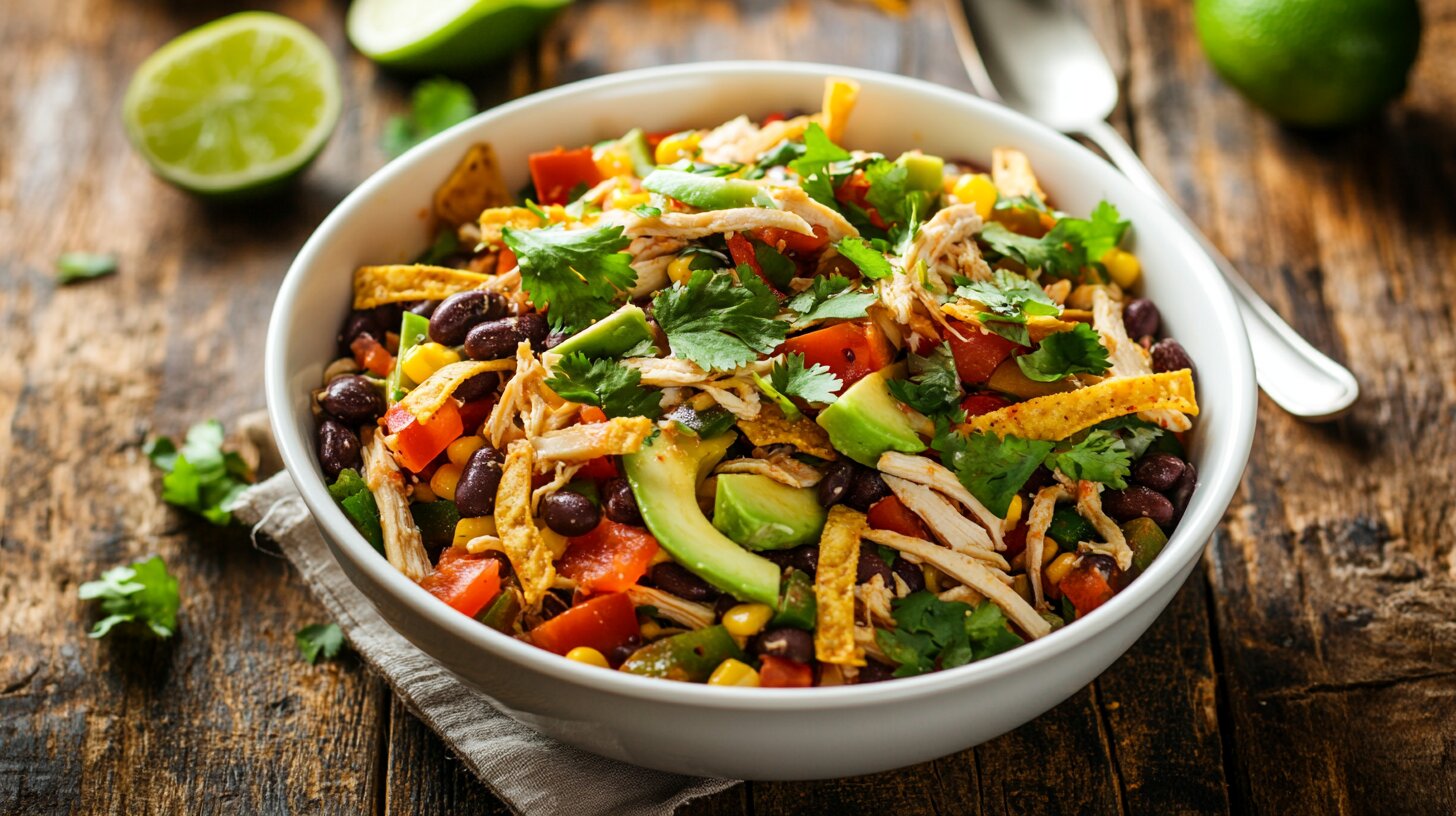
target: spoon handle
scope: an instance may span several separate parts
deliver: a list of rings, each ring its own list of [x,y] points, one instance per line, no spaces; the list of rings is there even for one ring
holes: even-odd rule
[[[1271,308],[1164,190],[1128,144],[1112,126],[1100,121],[1081,132],[1105,152],[1113,164],[1138,186],[1158,198],[1199,243],[1222,273],[1231,289],[1249,335],[1260,389],[1288,413],[1306,421],[1316,422],[1334,419],[1349,409],[1359,396],[1359,385],[1350,371],[1312,346]]]

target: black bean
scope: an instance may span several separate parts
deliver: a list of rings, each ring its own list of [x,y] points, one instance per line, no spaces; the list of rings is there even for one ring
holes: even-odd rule
[[[551,331],[546,337],[542,345],[543,350],[549,350],[554,348],[567,340],[569,335],[561,331]]]
[[[849,462],[842,460],[828,463],[823,477],[817,487],[819,503],[826,508],[830,507],[839,502],[850,487],[855,475],[854,468]]]
[[[1192,361],[1182,346],[1175,340],[1168,338],[1159,341],[1151,347],[1152,366],[1155,373],[1162,373],[1184,369],[1192,369]]]
[[[384,331],[389,332],[398,332],[401,327],[402,317],[404,310],[404,303],[389,303],[374,307],[372,311]],[[383,342],[384,338],[380,336],[379,341]]]
[[[542,620],[548,620],[564,612],[571,607],[571,602],[556,591],[545,593],[542,599],[539,613]]]
[[[612,648],[605,656],[612,666],[619,666],[623,663],[637,650],[643,646],[644,642],[640,635],[633,635],[626,641]]]
[[[855,682],[859,684],[879,682],[893,679],[893,668],[872,659],[868,659],[865,666],[859,669]]]
[[[861,467],[856,467],[856,472],[849,488],[842,498],[845,504],[861,512],[867,512],[872,505],[891,494],[889,487],[877,471]]]
[[[870,582],[876,574],[881,577],[883,585],[890,588],[894,588],[893,573],[890,567],[878,554],[874,547],[869,545],[861,545],[857,567],[856,583],[862,584]]]
[[[651,580],[658,589],[686,600],[697,602],[707,602],[718,596],[718,591],[682,566],[673,562],[663,562],[653,566],[650,571]]]
[[[505,307],[498,296],[481,290],[469,290],[452,295],[439,304],[430,318],[429,333],[433,341],[454,347],[463,343],[470,329],[486,321],[502,317]]]
[[[640,526],[643,521],[634,495],[628,481],[621,477],[614,477],[606,482],[602,487],[603,507],[606,517],[615,522]]]
[[[357,375],[347,375],[334,378],[327,385],[321,398],[322,405],[329,414],[351,425],[356,426],[372,422],[385,412],[385,402],[382,394],[372,381],[365,377]]]
[[[1125,305],[1123,315],[1124,324],[1129,337],[1135,340],[1149,336],[1156,337],[1160,329],[1161,323],[1160,311],[1152,301],[1144,299],[1133,299]]]
[[[318,431],[318,453],[321,466],[327,476],[334,478],[345,468],[357,468],[361,460],[361,444],[358,436],[345,425],[337,421],[330,419],[322,421]]]
[[[768,550],[758,554],[783,569],[793,565],[795,550]]]
[[[714,604],[714,618],[715,622],[721,621],[724,615],[734,607],[740,604],[740,601],[731,595],[725,593],[719,596]]]
[[[1194,465],[1190,462],[1185,464],[1185,469],[1178,482],[1174,487],[1170,496],[1175,512],[1175,520],[1181,519],[1197,485],[1197,474]]]
[[[919,564],[912,563],[904,557],[900,555],[891,566],[893,573],[904,581],[910,592],[916,592],[925,589],[924,573]]]
[[[466,380],[457,387],[452,396],[464,402],[469,402],[483,398],[493,393],[498,386],[500,381],[499,374],[492,372],[483,372]]]
[[[529,341],[533,350],[539,352],[545,350],[545,342],[550,331],[550,327],[545,317],[537,312],[530,312],[517,317],[519,329],[524,339]]]
[[[369,335],[379,342],[384,343],[386,332],[382,325],[377,319],[372,310],[357,310],[352,312],[345,322],[338,338],[339,349],[341,354],[349,353],[351,343],[361,335]]]
[[[462,517],[472,518],[490,515],[494,512],[497,489],[501,480],[504,457],[499,450],[487,445],[474,452],[464,467],[456,487],[455,498],[457,508]]]
[[[1098,553],[1086,553],[1079,556],[1078,565],[1090,569],[1098,571],[1106,578],[1110,578],[1116,575],[1118,570],[1115,560],[1106,554]]]
[[[478,360],[491,360],[511,357],[515,355],[518,344],[525,338],[519,327],[519,318],[512,317],[483,322],[470,328],[464,339],[464,350],[469,357]]]
[[[756,651],[759,656],[770,655],[789,659],[803,663],[809,663],[814,657],[814,646],[812,634],[804,630],[790,627],[779,627],[764,631],[757,638]]]
[[[1172,454],[1161,452],[1154,452],[1146,455],[1136,463],[1132,469],[1132,478],[1135,483],[1160,491],[1166,491],[1172,488],[1182,476],[1185,468],[1183,460]]]
[[[421,300],[409,306],[408,311],[417,315],[430,318],[442,302],[438,300]]]
[[[1140,485],[1134,485],[1122,490],[1111,490],[1103,494],[1102,499],[1103,508],[1108,515],[1120,522],[1125,522],[1138,517],[1149,517],[1162,527],[1171,523],[1174,513],[1173,504],[1161,494],[1147,487]]]
[[[817,573],[817,566],[820,548],[816,545],[805,545],[789,551],[793,554],[792,566],[813,576]]]
[[[600,509],[587,497],[579,493],[564,490],[548,495],[540,501],[540,512],[543,520],[550,529],[564,536],[578,536],[586,534],[596,528],[601,518]]]

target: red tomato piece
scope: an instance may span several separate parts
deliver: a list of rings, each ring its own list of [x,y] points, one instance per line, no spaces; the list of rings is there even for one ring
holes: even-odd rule
[[[870,185],[862,171],[855,171],[835,192],[836,199],[840,201],[854,204],[864,210],[874,226],[883,229],[888,229],[889,225],[874,207],[867,202],[867,195]]]
[[[966,414],[968,418],[996,411],[1011,404],[1009,400],[993,394],[974,394],[965,398],[961,404],[961,408]]]
[[[1024,520],[1013,529],[1003,534],[1003,542],[1006,548],[1002,555],[1009,559],[1024,551],[1026,545],[1027,525]]]
[[[517,258],[513,251],[507,246],[503,244],[499,251],[496,268],[496,274],[503,274],[509,272],[517,266]]]
[[[579,588],[589,593],[620,592],[635,584],[646,572],[659,549],[657,539],[644,529],[603,519],[595,529],[586,535],[569,539],[568,547],[557,567],[560,573],[576,581]]]
[[[494,406],[495,400],[492,396],[465,403],[459,409],[462,421],[463,428],[471,432],[478,430],[488,417]]]
[[[813,225],[813,235],[805,235],[780,228],[765,227],[752,230],[753,237],[776,249],[801,254],[811,254],[820,250],[828,243],[827,228],[821,225]]]
[[[1115,593],[1107,578],[1098,570],[1085,564],[1079,564],[1068,573],[1057,586],[1061,594],[1071,601],[1079,617],[1087,614],[1112,598]]]
[[[978,384],[986,382],[997,367],[1021,346],[1000,336],[965,323],[951,323],[955,331],[947,333],[959,377],[966,383]]]
[[[893,350],[877,325],[869,321],[841,323],[789,338],[779,350],[783,353],[798,353],[804,355],[806,367],[816,364],[824,365],[842,381],[840,393],[862,378],[889,365],[893,358]]]
[[[454,400],[448,399],[435,412],[427,423],[422,423],[400,405],[396,405],[385,416],[385,424],[390,433],[396,435],[395,451],[401,464],[408,469],[418,474],[453,441],[461,435],[464,427],[461,414]]]
[[[604,456],[588,460],[577,472],[577,476],[584,479],[594,481],[602,481],[620,476],[619,470],[611,457]]]
[[[787,118],[785,114],[780,112],[777,112],[766,115],[761,124],[766,125],[778,121],[782,121]]]
[[[552,151],[531,154],[528,159],[529,169],[540,205],[563,205],[570,202],[569,195],[574,188],[583,184],[589,188],[602,181],[602,176],[594,161],[592,147],[586,146],[569,152],[559,147]]]
[[[394,358],[386,348],[370,335],[362,334],[352,341],[350,348],[358,365],[379,377],[387,377],[394,364]]]
[[[584,646],[593,648],[605,655],[640,633],[634,604],[625,593],[612,593],[591,598],[571,608],[531,630],[530,634],[532,642],[539,647],[563,655],[575,648]]]
[[[871,506],[867,516],[868,525],[872,528],[892,531],[904,535],[928,540],[932,540],[929,532],[919,517],[915,514],[896,497],[892,495],[877,502]]]
[[[761,687],[784,688],[809,687],[813,685],[813,672],[810,665],[786,658],[765,654],[761,659],[761,666],[759,674]]]
[[[461,549],[450,547],[443,552],[434,572],[424,577],[419,585],[458,611],[468,616],[474,617],[499,595],[501,582],[499,577],[500,563],[499,557],[485,554],[472,555]]]

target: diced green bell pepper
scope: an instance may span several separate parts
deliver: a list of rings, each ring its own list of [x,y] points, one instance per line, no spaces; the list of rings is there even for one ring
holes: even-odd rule
[[[721,624],[698,630],[679,634],[653,642],[637,650],[622,665],[620,670],[635,674],[689,682],[705,682],[717,666],[727,659],[748,659]]]
[[[718,210],[771,205],[771,201],[759,186],[745,180],[701,175],[678,170],[654,169],[642,182],[643,189],[661,194],[702,210]]]
[[[1167,537],[1157,524],[1151,518],[1141,517],[1130,520],[1122,525],[1122,531],[1126,540],[1134,555],[1133,562],[1136,571],[1141,572],[1147,569],[1166,544]]]
[[[385,392],[390,406],[403,398],[410,388],[416,385],[402,373],[401,364],[407,352],[417,344],[428,341],[429,319],[413,312],[406,311],[403,316],[400,330],[398,352],[394,366],[387,378]]]
[[[784,626],[808,630],[813,629],[816,622],[817,606],[812,577],[805,572],[790,568],[783,581],[777,612],[769,624],[774,627]]]
[[[480,622],[490,627],[506,634],[514,634],[516,621],[522,610],[520,602],[516,592],[507,588],[475,618]]]
[[[1057,542],[1063,550],[1075,551],[1079,541],[1098,541],[1095,527],[1070,507],[1059,507],[1054,512],[1052,520],[1047,530],[1047,535]]]
[[[410,505],[411,514],[426,544],[434,547],[441,548],[452,545],[456,525],[460,519],[460,515],[454,502],[443,499],[437,499],[429,502],[418,502]]]
[[[329,488],[330,494],[340,506],[356,528],[377,551],[383,553],[384,549],[382,525],[377,504],[365,481],[358,472],[351,468],[343,470]]]

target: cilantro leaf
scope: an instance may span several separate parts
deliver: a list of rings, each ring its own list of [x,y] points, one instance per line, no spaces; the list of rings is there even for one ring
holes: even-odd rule
[[[430,249],[423,253],[416,259],[415,263],[427,265],[439,265],[460,250],[460,246],[456,231],[448,225],[442,225],[437,232],[436,237]]]
[[[1103,200],[1095,207],[1089,220],[1063,216],[1042,239],[1015,234],[999,223],[986,224],[979,236],[997,252],[1021,262],[1029,268],[1064,277],[1075,275],[1085,266],[1097,261],[1119,243],[1129,226],[1128,222],[1121,220],[1116,207]]]
[[[892,675],[899,677],[913,676],[934,671],[935,645],[928,635],[916,633],[912,633],[903,628],[898,628],[891,630],[877,628],[875,632],[876,643],[890,660],[898,664]]]
[[[1083,264],[1100,261],[1105,254],[1119,244],[1129,227],[1129,222],[1122,220],[1116,207],[1107,201],[1102,201],[1094,208],[1088,220],[1066,217],[1058,221],[1052,230],[1062,238],[1081,248]]]
[[[745,266],[740,266],[736,275],[725,271],[696,270],[686,285],[678,283],[657,293],[653,301],[654,317],[667,336],[670,348],[675,356],[690,360],[706,369],[728,370],[773,352],[787,335],[787,324],[775,318],[779,309],[777,297]]]
[[[412,112],[406,116],[395,116],[387,121],[381,141],[382,149],[393,158],[430,137],[474,115],[478,110],[475,97],[467,86],[438,76],[423,82],[414,89],[412,96]]]
[[[630,243],[621,226],[603,226],[569,231],[558,227],[529,230],[503,228],[504,240],[516,256],[522,277],[522,285],[537,308],[547,308],[547,316],[554,328],[570,332],[578,330],[611,313],[625,292],[636,283],[636,272],[630,267],[631,255],[620,251]]]
[[[894,275],[894,269],[889,260],[885,255],[865,242],[862,238],[846,237],[835,243],[834,247],[839,253],[858,267],[862,275],[871,280],[878,280]]]
[[[645,416],[654,419],[661,414],[659,391],[640,386],[641,372],[608,359],[589,360],[583,352],[574,352],[563,357],[555,366],[552,377],[544,383],[565,400],[600,407],[610,417]]]
[[[231,522],[231,507],[249,483],[249,469],[237,454],[222,451],[224,432],[220,422],[213,420],[195,424],[188,432],[182,448],[178,450],[170,438],[159,437],[149,441],[143,450],[156,467],[164,471],[161,498],[166,502],[198,513],[215,525],[224,526]]]
[[[981,323],[984,328],[1020,345],[1031,346],[1031,341],[1027,325],[1029,315],[1056,315],[1061,311],[1040,286],[1022,276],[1008,270],[997,270],[990,281],[972,281],[958,278],[957,296],[980,303],[987,310],[981,317]]]
[[[789,168],[801,177],[801,187],[812,198],[824,205],[837,209],[832,178],[829,168],[830,164],[851,159],[850,153],[832,142],[818,123],[811,123],[805,133],[803,143],[805,148],[803,155],[789,162]]]
[[[661,216],[663,212],[661,208],[656,206],[652,206],[645,204],[640,204],[632,208],[632,212],[642,218],[656,218]]]
[[[876,631],[876,642],[890,659],[898,664],[894,676],[910,676],[941,668],[951,668],[1003,652],[1024,642],[1009,627],[999,608],[989,601],[983,601],[974,608],[966,603],[943,601],[928,591],[919,591],[894,601],[892,606],[896,629]]]
[[[990,601],[982,601],[964,623],[974,659],[979,660],[1007,651],[1024,643],[1023,639],[1010,629],[1006,619],[1000,608]]]
[[[941,453],[943,463],[954,471],[964,486],[994,514],[1005,517],[1013,497],[1053,450],[1055,443],[1050,441],[1030,440],[1010,435],[999,438],[994,433],[978,432],[963,436],[946,421],[942,419],[936,421],[936,431],[931,447]]]
[[[115,273],[118,265],[116,257],[110,254],[83,252],[65,252],[58,257],[56,263],[56,283],[64,285],[105,276]]]
[[[1059,470],[1070,479],[1101,482],[1115,489],[1126,489],[1132,455],[1120,438],[1105,430],[1093,430],[1082,439],[1069,447],[1059,444],[1044,462],[1048,467]]]
[[[775,167],[787,166],[793,161],[805,155],[807,148],[805,144],[785,139],[758,156],[755,164],[756,170],[763,171]]]
[[[869,306],[876,302],[877,298],[873,293],[857,291],[850,280],[841,275],[835,274],[826,277],[813,277],[810,287],[792,298],[786,305],[788,309],[799,314],[791,326],[797,330],[817,320],[838,318],[849,319],[864,317]]]
[[[1101,374],[1109,368],[1110,362],[1108,351],[1102,344],[1096,331],[1084,323],[1077,323],[1071,331],[1052,333],[1042,340],[1036,351],[1016,358],[1021,371],[1030,379],[1040,382],[1053,382],[1075,373]]]
[[[1134,415],[1130,414],[1108,420],[1093,426],[1094,430],[1116,431],[1134,460],[1142,457],[1149,447],[1164,434],[1164,429],[1154,424],[1141,419]]]
[[[315,664],[319,658],[332,659],[339,654],[344,644],[344,636],[339,626],[333,622],[328,624],[313,624],[300,629],[295,636],[296,645],[302,657],[310,664]]]
[[[938,415],[956,411],[962,396],[962,387],[949,344],[944,343],[931,350],[930,355],[922,357],[912,352],[907,356],[911,375],[910,381],[890,380],[887,385],[892,394],[903,403],[928,416]]]
[[[169,638],[174,634],[179,606],[178,581],[167,572],[165,563],[160,555],[102,572],[99,580],[83,583],[77,593],[82,600],[99,600],[106,616],[96,623],[88,635],[93,638],[104,637],[120,624],[135,623],[144,625],[147,631],[160,638]]]
[[[994,205],[994,210],[1030,210],[1038,212],[1049,213],[1050,211],[1046,203],[1040,196],[1033,192],[1027,195],[1003,197],[999,195]]]
[[[793,261],[774,247],[762,242],[753,242],[755,259],[764,277],[775,286],[782,289],[786,289],[797,273],[797,267]]]
[[[837,400],[836,392],[842,387],[842,382],[828,367],[817,363],[806,368],[804,354],[787,354],[781,360],[774,363],[770,372],[770,381],[775,390],[786,396],[796,396],[811,403],[830,404]]]
[[[872,161],[864,168],[865,179],[870,184],[865,195],[866,202],[874,207],[885,222],[893,224],[913,224],[919,220],[920,215],[929,209],[930,197],[926,191],[909,188],[909,171],[905,165],[880,158]],[[908,232],[908,239],[912,241],[915,228],[911,227]]]

